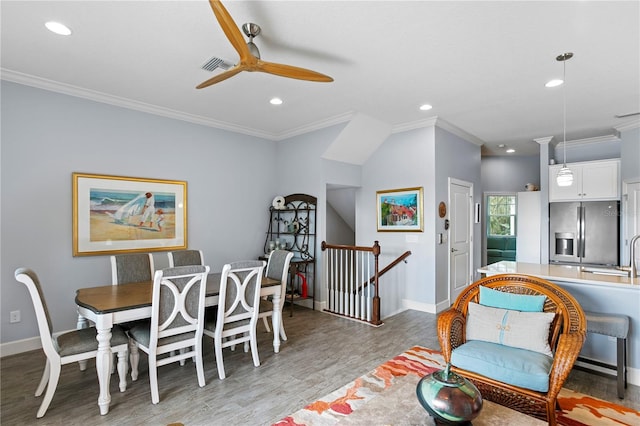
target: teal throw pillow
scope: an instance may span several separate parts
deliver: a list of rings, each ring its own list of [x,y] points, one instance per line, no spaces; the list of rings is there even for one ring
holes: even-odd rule
[[[480,304],[486,306],[497,308],[527,312],[542,312],[546,298],[544,295],[528,295],[514,294],[500,291],[489,288],[488,287],[480,286]]]

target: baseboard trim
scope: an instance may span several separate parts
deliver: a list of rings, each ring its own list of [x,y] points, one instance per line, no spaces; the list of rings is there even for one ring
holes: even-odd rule
[[[418,302],[411,300],[407,299],[403,299],[402,302],[403,306],[407,309],[409,309],[427,313],[435,314],[437,313],[437,309],[436,305]]]
[[[41,349],[41,341],[39,337],[35,337],[31,338],[15,341],[0,344],[0,358],[34,350]]]
[[[616,378],[615,370],[609,368],[596,365],[578,360],[575,362],[575,366],[578,369],[600,375],[609,377]],[[640,386],[640,369],[633,368],[627,367],[627,383],[633,385]],[[606,364],[601,361],[597,360],[591,360],[596,362]],[[611,366],[614,368],[616,366]]]
[[[451,306],[449,300],[446,300],[434,305],[425,303],[417,302],[407,299],[403,299],[402,303],[403,303],[404,308],[433,314],[437,314],[446,310]]]

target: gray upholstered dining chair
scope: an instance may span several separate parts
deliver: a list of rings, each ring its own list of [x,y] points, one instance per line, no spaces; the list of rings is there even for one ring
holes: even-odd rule
[[[131,254],[113,255],[110,257],[112,273],[112,285],[137,282],[150,281],[154,279],[154,263],[152,253],[139,253],[137,254]]]
[[[59,379],[62,365],[89,359],[96,357],[98,346],[95,327],[80,329],[53,336],[52,323],[39,279],[33,270],[26,268],[18,268],[15,272],[15,278],[27,287],[33,303],[38,325],[43,350],[46,356],[46,362],[43,374],[35,393],[36,397],[41,396],[46,386],[46,392],[42,402],[37,412],[37,417],[40,418],[44,416],[53,398]],[[125,333],[118,325],[114,325],[111,331],[111,349],[118,354],[118,371],[120,379],[120,389],[123,393],[126,389],[127,357],[128,338]]]
[[[286,296],[286,292],[290,263],[294,253],[289,251],[281,250],[275,250],[270,254],[266,268],[265,276],[280,281],[281,288],[280,319],[280,335],[282,339],[286,341],[287,337],[284,328],[282,318],[282,311]],[[259,314],[259,318],[262,318],[267,331],[270,332],[270,330],[267,319],[269,316],[273,317],[274,305],[270,298],[264,298],[260,300]]]
[[[179,250],[177,251],[171,251],[167,253],[169,261],[169,266],[172,267],[192,265],[204,265],[204,258],[202,250]]]
[[[138,253],[134,254],[111,255],[110,260],[112,276],[112,285],[149,281],[153,280],[154,266],[153,257],[151,253]],[[125,331],[137,324],[142,323],[147,320],[138,320],[119,324]],[[78,313],[78,326],[81,327],[81,324],[86,324],[86,320]],[[83,372],[86,368],[86,362],[82,361],[78,364]],[[112,372],[113,374],[115,362],[112,361]]]
[[[151,253],[136,253],[132,254],[111,255],[110,258],[112,274],[112,285],[150,281],[154,279],[154,261]],[[126,331],[137,325],[145,324],[149,321],[145,319],[140,320],[128,321],[119,325]]]
[[[224,265],[221,276],[218,308],[216,316],[208,315],[205,319],[204,335],[213,338],[215,354],[219,378],[223,380],[226,376],[224,366],[222,350],[226,347],[232,347],[239,343],[249,342],[254,365],[258,368],[260,364],[257,346],[256,326],[258,319],[260,292],[263,272],[266,262],[247,260]]]
[[[198,383],[201,388],[205,385],[202,354],[202,341],[204,322],[204,310],[206,283],[209,266],[193,265],[165,269],[156,271],[153,285],[151,322],[134,326],[128,332],[130,340],[132,372],[132,380],[137,380],[138,375],[139,349],[148,354],[149,378],[153,405],[159,403],[158,376],[158,367],[189,358],[195,357]]]

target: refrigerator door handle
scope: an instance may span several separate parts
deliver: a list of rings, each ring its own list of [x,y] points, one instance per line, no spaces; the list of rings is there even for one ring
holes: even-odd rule
[[[578,252],[580,257],[583,258],[585,257],[586,248],[585,247],[586,243],[585,236],[585,227],[586,209],[583,205],[582,207],[578,207],[579,213],[579,247]]]

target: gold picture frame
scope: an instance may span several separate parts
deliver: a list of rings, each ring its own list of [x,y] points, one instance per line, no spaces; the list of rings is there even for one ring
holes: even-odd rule
[[[377,217],[377,231],[384,232],[423,232],[424,223],[423,208],[423,187],[407,188],[377,191],[376,195]]]
[[[181,181],[92,174],[73,172],[72,177],[73,213],[73,256],[80,256],[175,250],[187,248],[187,181]]]

